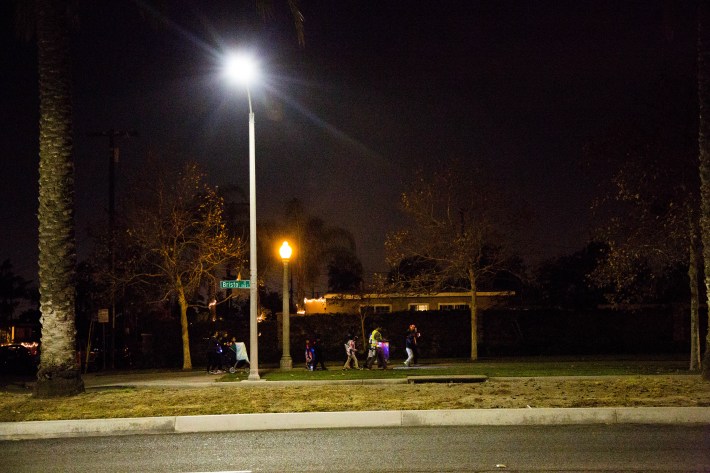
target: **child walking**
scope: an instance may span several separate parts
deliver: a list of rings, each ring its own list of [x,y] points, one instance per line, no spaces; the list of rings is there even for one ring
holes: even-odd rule
[[[305,365],[307,370],[313,371],[314,368],[313,363],[313,347],[311,347],[310,342],[309,340],[306,340],[305,345]]]
[[[344,371],[351,368],[351,361],[355,369],[359,369],[358,361],[356,356],[357,350],[356,344],[358,337],[356,336],[349,336],[347,341],[345,345],[346,354],[347,358],[343,367]]]

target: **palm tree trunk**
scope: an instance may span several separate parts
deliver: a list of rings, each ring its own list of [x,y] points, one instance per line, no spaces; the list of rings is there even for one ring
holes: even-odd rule
[[[701,216],[700,221],[703,250],[703,256],[705,271],[705,283],[708,300],[710,307],[710,141],[710,116],[710,78],[708,68],[710,68],[710,23],[710,5],[705,1],[700,1],[698,5],[698,26],[697,49],[699,120],[699,132],[698,136],[700,177],[701,183]],[[710,323],[706,336],[706,344],[702,364],[702,376],[704,380],[710,381]],[[710,310],[707,316],[710,320]]]
[[[42,327],[40,365],[34,396],[41,397],[73,395],[85,391],[76,355],[75,338],[75,293],[74,282],[76,258],[73,213],[73,178],[70,72],[70,59],[66,0],[37,0],[37,33],[40,107],[39,225],[39,279],[41,322]]]

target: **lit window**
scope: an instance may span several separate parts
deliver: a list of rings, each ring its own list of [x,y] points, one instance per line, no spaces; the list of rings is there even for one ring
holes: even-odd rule
[[[429,309],[429,304],[415,303],[410,303],[409,306],[409,310],[412,311],[428,311]]]

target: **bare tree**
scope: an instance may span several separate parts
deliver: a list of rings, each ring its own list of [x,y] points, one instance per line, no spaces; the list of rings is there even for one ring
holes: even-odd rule
[[[153,170],[142,169],[142,176],[147,179],[140,182],[133,192],[134,200],[126,212],[125,231],[123,241],[132,248],[130,260],[124,263],[124,282],[149,284],[161,288],[162,300],[177,300],[180,311],[183,351],[183,369],[191,369],[187,312],[190,301],[201,288],[214,286],[216,282],[216,271],[231,263],[235,267],[241,266],[246,253],[245,247],[241,239],[230,236],[225,225],[222,198],[205,182],[206,176],[195,164],[188,164],[179,170],[164,169],[153,160]]]
[[[690,371],[700,368],[699,329],[697,195],[691,190],[697,188],[692,180],[689,165],[684,168],[678,164],[689,162],[678,158],[682,153],[664,148],[650,137],[643,139],[646,145],[635,148],[636,159],[631,159],[635,152],[619,146],[613,148],[624,150],[626,160],[613,177],[611,191],[596,203],[595,210],[604,217],[596,230],[595,240],[604,242],[608,248],[604,257],[589,276],[592,282],[600,287],[609,287],[613,290],[607,294],[608,301],[615,303],[650,300],[658,296],[658,284],[664,271],[680,263],[688,267],[691,330]],[[673,167],[666,163],[673,156]],[[653,155],[659,152],[664,156]]]
[[[472,177],[455,171],[453,165],[444,170],[428,175],[421,171],[409,190],[401,195],[401,208],[410,221],[406,227],[389,234],[386,241],[387,261],[394,269],[407,259],[419,261],[424,269],[406,278],[396,272],[391,283],[394,289],[416,292],[434,292],[442,290],[465,290],[471,293],[470,311],[471,315],[471,360],[478,359],[477,331],[478,305],[476,292],[489,276],[506,267],[510,257],[510,237],[515,234],[508,225],[515,221],[514,214],[507,210],[502,195],[491,185],[491,181],[480,173]]]
[[[593,208],[598,220],[595,239],[608,245],[606,256],[591,276],[596,284],[613,290],[608,291],[610,302],[656,302],[660,292],[659,284],[669,268],[687,267],[689,287],[685,297],[690,297],[691,343],[690,370],[700,368],[699,344],[698,275],[701,269],[698,264],[699,184],[697,166],[697,117],[687,111],[696,109],[697,98],[694,94],[695,60],[690,49],[695,42],[691,34],[686,34],[691,21],[690,16],[676,15],[681,11],[691,14],[692,8],[670,2],[664,5],[663,34],[653,40],[660,58],[647,81],[647,89],[633,92],[644,106],[640,111],[615,123],[606,136],[588,148],[596,170],[612,165],[613,172],[608,188],[602,191]]]

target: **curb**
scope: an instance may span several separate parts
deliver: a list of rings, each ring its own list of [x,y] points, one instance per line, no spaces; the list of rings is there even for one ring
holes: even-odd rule
[[[102,419],[18,422],[0,422],[0,440],[45,439],[49,438],[152,434],[309,429],[438,426],[558,425],[591,424],[662,424],[685,425],[710,425],[710,407],[644,407],[634,408],[622,407],[618,408],[563,408],[474,409],[415,411],[361,411],[248,414]]]

